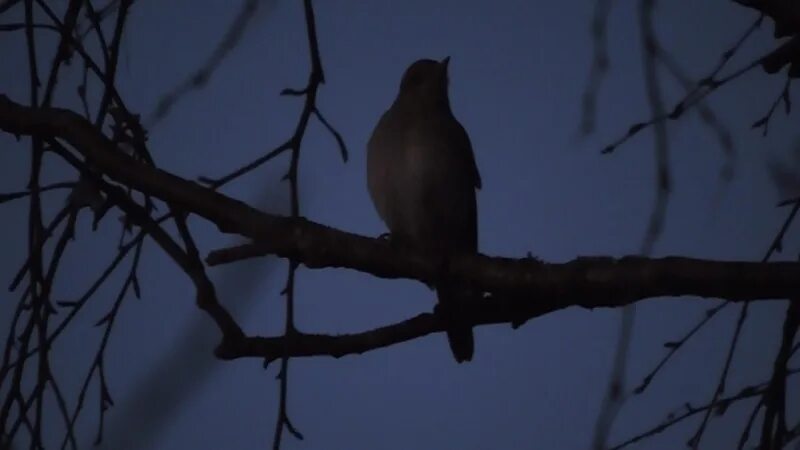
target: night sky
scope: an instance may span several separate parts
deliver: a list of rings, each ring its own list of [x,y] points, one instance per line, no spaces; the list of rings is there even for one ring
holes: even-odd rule
[[[326,78],[317,105],[345,139],[351,158],[343,164],[334,139],[318,122],[311,125],[301,153],[301,213],[312,220],[351,232],[377,237],[386,231],[368,197],[365,174],[366,142],[377,120],[394,99],[403,70],[416,59],[450,57],[450,94],[453,111],[469,133],[484,186],[479,195],[479,249],[489,255],[521,257],[529,253],[550,262],[564,262],[579,256],[621,256],[639,252],[655,196],[655,168],[652,132],[644,132],[609,156],[599,150],[650,114],[644,87],[636,1],[616,2],[609,22],[610,70],[599,94],[597,132],[585,138],[580,132],[581,102],[593,53],[589,29],[594,2],[472,1],[375,1],[315,1],[320,50]],[[356,356],[304,358],[290,361],[289,415],[306,439],[302,442],[284,434],[285,449],[477,449],[500,448],[587,449],[604,396],[616,343],[620,311],[569,309],[535,319],[515,330],[506,324],[476,328],[473,363],[456,365],[442,333]],[[140,274],[143,298],[126,298],[105,357],[114,405],[106,417],[103,449],[256,449],[271,446],[278,403],[277,363],[264,370],[260,360],[217,361],[211,353],[220,336],[210,319],[194,305],[194,287],[152,241],[144,245]],[[736,153],[732,161],[694,113],[668,125],[673,186],[663,233],[652,256],[676,255],[725,260],[760,260],[787,214],[768,172],[766,162],[789,154],[796,137],[791,119],[777,114],[766,137],[749,126],[766,111],[783,86],[784,78],[754,71],[715,93],[708,103],[733,134]],[[182,97],[168,115],[150,128],[149,147],[159,167],[188,179],[226,174],[286,140],[293,132],[303,99],[279,96],[281,89],[305,85],[310,63],[301,1],[262,1],[240,43],[220,65],[204,88]],[[206,63],[238,12],[240,2],[135,1],[126,30],[117,85],[129,108],[148,124],[160,99]],[[403,320],[433,309],[435,294],[417,281],[381,279],[348,269],[298,270],[296,321],[300,331],[326,333],[359,332]],[[739,307],[734,305],[714,319],[668,364],[645,393],[626,403],[610,436],[613,444],[658,424],[671,410],[708,403],[718,380]],[[656,33],[693,79],[703,77],[757,16],[729,2],[662,2],[656,13]],[[286,261],[271,257],[208,269],[220,296],[248,334],[275,336],[283,332]],[[680,338],[718,299],[653,299],[638,303],[628,370],[628,389],[635,387],[666,351],[662,343]],[[73,405],[103,331],[92,326],[109,308],[129,265],[127,261],[54,348],[53,366]],[[786,302],[762,302],[751,309],[729,378],[727,393],[769,379]],[[81,294],[113,257],[120,229],[115,210],[96,233],[87,213],[78,222],[77,241],[66,255],[55,289],[61,299]],[[288,184],[280,181],[290,161],[283,156],[221,191],[273,213],[288,213]],[[2,204],[0,274],[9,282],[26,255],[27,200]],[[0,34],[0,92],[19,102],[28,101],[27,66],[23,32]],[[25,189],[29,157],[28,142],[0,133],[0,193]],[[712,422],[703,441],[708,449],[734,447],[753,403],[743,403]],[[220,233],[214,226],[194,216],[189,222],[202,253],[243,241]],[[681,449],[699,424],[697,418],[640,444],[639,449]],[[736,69],[776,45],[767,21],[728,66]],[[81,110],[75,92],[82,66],[77,62],[65,70],[54,104]],[[79,431],[82,443],[90,444],[97,428],[97,387],[90,389]],[[0,331],[4,337],[19,294],[6,294],[0,304]],[[53,157],[46,163],[45,179],[58,182],[74,175]],[[664,72],[665,102],[671,107],[686,91]],[[62,443],[62,421],[54,408],[48,411],[52,443]],[[46,195],[45,214],[54,214],[65,199],[60,193]],[[790,231],[781,260],[797,255],[797,233]],[[733,163],[734,177],[727,183],[719,176],[724,166]],[[797,380],[790,384],[789,403],[800,398]],[[788,421],[795,424],[800,414],[795,401]],[[22,20],[19,7],[3,21]]]

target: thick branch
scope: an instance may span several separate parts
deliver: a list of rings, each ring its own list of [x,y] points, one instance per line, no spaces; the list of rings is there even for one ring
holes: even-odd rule
[[[648,297],[689,295],[724,298],[733,301],[800,297],[800,263],[721,262],[677,257],[654,259],[631,257],[620,258],[580,258],[566,264],[546,264],[533,259],[492,258],[481,255],[462,257],[451,261],[446,271],[438,259],[410,250],[393,248],[387,242],[337,230],[302,219],[295,219],[265,214],[243,203],[195,183],[138,162],[115,148],[113,143],[80,115],[65,109],[33,109],[14,102],[0,94],[0,128],[10,133],[62,139],[68,142],[96,167],[110,177],[212,221],[223,231],[241,234],[254,239],[256,243],[242,248],[215,252],[208,257],[211,264],[241,256],[237,252],[260,255],[271,254],[292,258],[312,268],[347,267],[387,278],[409,278],[429,282],[445,276],[493,294],[494,298],[515,298],[523,309],[539,306],[545,300],[555,309],[576,305],[587,307],[620,306]]]

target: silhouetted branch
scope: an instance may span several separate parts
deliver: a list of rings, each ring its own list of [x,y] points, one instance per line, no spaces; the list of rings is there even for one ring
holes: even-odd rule
[[[199,177],[198,181],[215,189],[220,187],[237,178],[259,167],[274,158],[290,150],[292,145],[288,141],[280,145],[261,157],[254,160],[226,175],[218,178],[204,177]]]
[[[640,386],[634,390],[634,394],[641,394],[649,385],[655,376],[672,356],[698,331],[718,313],[731,303],[725,302],[715,307],[707,310],[702,320],[697,323],[689,332],[677,341],[665,343],[665,347],[669,348],[668,352],[649,374],[645,376]],[[794,220],[800,208],[800,201],[797,201],[771,242],[761,262],[767,262],[775,253],[780,251],[784,237],[789,227]],[[763,399],[756,406],[751,414],[750,418],[744,429],[738,448],[742,449],[749,436],[749,432],[758,411],[764,404]],[[746,311],[742,311],[728,352],[728,358],[732,357]],[[727,376],[730,360],[726,358],[726,364],[714,395],[715,398],[721,395],[720,386],[724,389],[724,381]],[[690,445],[699,446],[699,439],[710,416],[706,415],[701,426],[690,441]]]
[[[99,380],[100,398],[99,410],[100,414],[97,433],[94,441],[97,446],[102,440],[102,435],[105,411],[114,404],[106,382],[104,360],[105,350],[122,302],[135,282],[137,269],[143,241],[139,240],[136,245],[130,269],[115,299],[109,312],[104,315],[94,326],[104,326],[102,339],[78,395],[78,399],[70,419],[68,430],[74,429],[78,418],[83,406],[86,394],[96,373]],[[63,448],[69,436],[64,436]]]
[[[744,43],[761,24],[760,16],[727,51],[723,52],[721,59],[708,75],[704,77],[698,82],[696,87],[689,92],[666,113],[653,117],[646,121],[633,124],[625,134],[604,148],[601,153],[613,153],[617,148],[642,131],[657,124],[670,120],[675,120],[683,116],[683,114],[697,105],[706,97],[721,87],[759,66],[772,52],[766,54],[724,76],[719,76],[722,70]]]
[[[286,143],[291,150],[291,158],[289,168],[284,178],[290,184],[290,206],[291,216],[294,220],[300,216],[299,177],[299,160],[301,147],[311,115],[314,114],[335,137],[346,161],[346,152],[342,138],[335,129],[331,127],[317,109],[316,98],[319,88],[324,82],[324,75],[316,33],[315,17],[311,0],[304,0],[303,5],[311,68],[306,86],[302,91],[305,101],[293,135]],[[288,396],[289,352],[284,352],[281,359],[281,366],[279,374],[280,388],[278,411],[273,442],[273,450],[279,450],[284,427],[296,438],[302,440],[303,436],[293,424],[288,414],[287,400]],[[284,338],[290,340],[297,334],[294,315],[296,273],[300,262],[290,257],[286,285],[282,293],[286,298],[286,310],[284,330]]]
[[[741,332],[743,326],[746,319],[750,303],[744,302],[741,308],[730,343],[723,368],[710,403],[715,405],[725,390],[728,375]],[[711,409],[706,410],[702,420],[696,432],[688,441],[688,446],[694,450],[698,449],[703,435],[711,415]]]
[[[707,127],[715,136],[723,153],[726,158],[726,162],[721,171],[721,177],[724,182],[730,181],[733,176],[733,165],[735,154],[734,142],[729,129],[723,124],[714,111],[706,102],[699,102],[696,106],[697,112],[703,125]],[[689,93],[696,88],[695,83],[685,72],[676,59],[665,49],[656,42],[658,58],[660,62],[665,68],[682,86]],[[756,28],[752,28],[747,31],[753,30]]]
[[[152,127],[169,114],[174,105],[189,93],[203,88],[208,82],[213,74],[221,65],[224,60],[237,45],[247,29],[253,22],[257,8],[265,1],[261,0],[245,0],[242,4],[241,8],[226,32],[224,36],[205,63],[176,87],[168,93],[163,95],[158,102],[157,106],[148,119],[148,125]]]
[[[613,0],[596,0],[591,25],[591,31],[593,46],[593,56],[586,87],[582,96],[582,112],[580,130],[583,135],[588,135],[594,132],[597,115],[597,98],[609,66],[609,58],[607,44],[607,27]]]
[[[768,382],[744,387],[737,393],[728,397],[720,398],[715,401],[699,407],[695,407],[688,403],[684,405],[683,412],[677,413],[670,413],[660,424],[617,445],[610,448],[609,450],[619,450],[644,439],[658,434],[679,423],[691,417],[701,413],[715,412],[717,414],[722,414],[732,405],[746,399],[760,396],[767,390]],[[800,371],[796,370],[792,370],[787,375],[796,376]]]
[[[776,448],[781,449],[789,439],[786,418],[786,381],[788,370],[788,363],[792,352],[791,347],[800,326],[800,302],[789,302],[786,313],[779,349],[774,362],[771,380],[767,389],[763,395],[765,409],[762,430],[760,448],[767,449]]]
[[[707,323],[722,309],[728,305],[728,302],[724,302],[714,307],[709,309],[703,314],[703,318],[696,324],[683,336],[679,339],[674,341],[665,342],[664,345],[668,350],[666,354],[644,378],[638,387],[634,389],[633,394],[641,394],[647,389],[655,377],[676,352],[680,349]]]
[[[58,182],[45,185],[40,187],[38,191],[40,193],[60,189],[70,189],[75,187],[76,183],[74,182]],[[23,198],[28,196],[31,194],[31,190],[27,190],[25,191],[15,192],[0,194],[0,204],[17,199]]]
[[[754,122],[751,126],[753,128],[763,128],[762,135],[765,136],[768,134],[770,121],[779,104],[784,103],[784,109],[787,115],[790,113],[791,108],[790,89],[792,78],[787,77],[783,87],[780,92],[771,105],[766,114]]]
[[[635,316],[635,305],[626,305],[621,312],[620,329],[608,388],[596,421],[593,444],[595,450],[604,450],[609,434],[619,412],[627,399],[625,377],[628,353]],[[668,160],[669,144],[665,122],[654,123],[654,144],[656,167],[656,196],[639,253],[644,256],[650,256],[662,232],[671,188],[670,164]],[[647,96],[653,118],[664,115],[664,101],[657,68],[659,46],[653,24],[653,15],[656,4],[656,0],[639,0],[639,26],[643,48],[642,62]]]
[[[427,282],[446,275],[490,292],[521,295],[558,296],[567,306],[572,301],[585,306],[618,306],[648,296],[695,295],[737,300],[793,297],[800,282],[797,263],[774,263],[716,262],[682,258],[648,259],[632,257],[619,259],[605,258],[584,258],[565,264],[547,264],[527,259],[491,258],[484,256],[461,257],[450,262],[448,273],[442,274],[438,261],[410,250],[394,249],[386,242],[336,230],[299,218],[295,219],[266,214],[239,201],[156,168],[144,164],[116,150],[111,142],[76,112],[55,108],[36,110],[15,103],[0,95],[0,128],[15,134],[32,134],[63,138],[107,175],[115,180],[179,206],[188,213],[197,214],[215,223],[221,230],[251,237],[258,242],[244,248],[257,248],[260,254],[274,254],[299,261],[309,267],[347,267],[383,277],[405,277]],[[209,255],[208,262],[217,263],[231,256],[230,252],[218,251]]]

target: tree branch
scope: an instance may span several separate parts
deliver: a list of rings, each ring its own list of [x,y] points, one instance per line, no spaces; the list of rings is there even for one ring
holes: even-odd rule
[[[429,282],[445,276],[494,294],[493,301],[500,297],[515,298],[521,309],[529,308],[545,300],[553,305],[552,310],[574,305],[589,307],[619,307],[648,297],[689,295],[723,298],[734,301],[800,297],[800,264],[788,262],[763,264],[752,262],[724,262],[675,257],[652,259],[635,257],[613,258],[580,258],[564,264],[548,264],[530,258],[514,259],[478,255],[455,258],[445,269],[438,259],[409,249],[394,248],[384,241],[341,231],[300,218],[295,219],[263,213],[248,205],[195,183],[139,162],[117,149],[111,141],[80,115],[69,110],[53,108],[35,109],[14,102],[0,94],[0,129],[16,135],[35,135],[45,138],[59,138],[68,142],[97,168],[115,180],[179,206],[182,210],[200,215],[214,223],[222,230],[250,237],[257,242],[244,247],[248,256],[270,254],[293,259],[311,268],[346,267],[386,278],[408,278]],[[239,257],[240,249],[211,252],[207,262],[214,264]]]

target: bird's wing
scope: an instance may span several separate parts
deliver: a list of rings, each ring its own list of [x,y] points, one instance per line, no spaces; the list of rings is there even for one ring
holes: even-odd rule
[[[459,156],[463,159],[463,163],[472,174],[473,185],[477,189],[482,189],[482,181],[475,159],[473,150],[470,139],[466,131],[459,121],[454,118],[453,123],[453,128],[451,132],[457,144],[457,148],[459,149]]]

